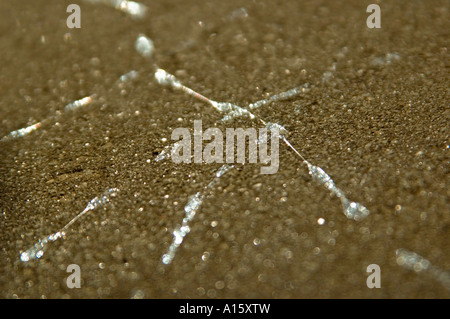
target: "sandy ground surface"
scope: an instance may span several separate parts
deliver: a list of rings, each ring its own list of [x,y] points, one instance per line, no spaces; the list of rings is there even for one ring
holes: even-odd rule
[[[448,298],[449,240],[449,55],[449,1],[381,1],[381,29],[368,29],[366,23],[368,1],[141,1],[148,6],[148,16],[139,21],[109,6],[80,1],[82,29],[66,28],[66,6],[74,1],[37,0],[1,1],[0,6],[0,137],[41,121],[41,127],[26,136],[0,141],[0,297],[9,298]],[[133,43],[141,32],[154,40],[155,49],[153,60],[188,86],[213,99],[243,106],[308,82],[311,90],[287,101],[279,101],[257,109],[257,115],[287,127],[289,140],[310,162],[324,169],[349,199],[365,204],[372,214],[360,222],[345,218],[339,199],[312,180],[305,165],[286,147],[280,143],[280,168],[276,175],[260,175],[260,164],[236,165],[205,193],[204,202],[189,225],[191,230],[168,266],[160,260],[172,242],[172,232],[181,223],[188,198],[208,185],[220,164],[174,164],[170,159],[158,162],[154,160],[170,142],[171,131],[178,127],[192,128],[194,119],[203,119],[203,127],[260,127],[257,123],[244,118],[217,125],[221,115],[210,106],[180,92],[158,85],[152,77],[152,63],[137,54]],[[56,232],[86,207],[89,201],[111,187],[120,189],[118,195],[72,224],[65,238],[50,244],[41,258],[24,263],[19,259],[22,252],[44,237]],[[426,269],[401,267],[395,251],[401,248],[417,253],[432,264]],[[81,289],[68,289],[66,267],[72,263],[81,266]],[[366,266],[377,263],[381,269],[381,288],[368,289]],[[66,104],[94,94],[93,103],[72,111],[63,111]],[[119,86],[117,79],[131,70],[139,71],[138,79]]]

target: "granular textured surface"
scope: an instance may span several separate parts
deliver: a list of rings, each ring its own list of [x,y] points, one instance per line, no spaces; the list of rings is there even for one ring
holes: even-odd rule
[[[110,6],[108,1],[77,1],[81,9],[81,28],[68,29],[66,6],[75,1],[25,0],[0,2],[0,153],[0,298],[448,298],[450,290],[449,193],[449,1],[380,1],[381,28],[368,29],[366,8],[372,1],[199,1],[195,0],[141,1],[147,8],[146,16],[139,18]],[[210,105],[179,90],[160,85],[154,78],[155,65],[174,75],[181,83],[215,101],[228,102],[242,107],[307,84],[307,89],[295,96],[274,101],[252,111],[258,118],[285,126],[287,140],[312,164],[323,169],[348,199],[363,204],[371,213],[364,219],[355,221],[344,214],[341,199],[311,177],[308,166],[280,140],[279,168],[277,174],[261,175],[260,164],[235,164],[215,177],[222,164],[177,163],[160,155],[172,145],[171,134],[176,127],[193,129],[194,121],[201,119],[203,128],[261,128],[261,123],[244,116],[221,122],[222,114]],[[69,289],[67,267],[73,263],[81,267],[81,289]],[[368,266],[376,263],[381,269],[381,288],[367,288]],[[135,40],[142,34],[151,39],[155,50],[146,57],[136,51]],[[38,242],[38,258],[20,258]],[[163,258],[174,242],[173,258]],[[82,216],[65,226],[82,211]]]

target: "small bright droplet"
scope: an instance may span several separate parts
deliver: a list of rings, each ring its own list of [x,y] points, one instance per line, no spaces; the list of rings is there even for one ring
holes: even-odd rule
[[[153,41],[149,38],[142,34],[140,35],[139,35],[135,43],[135,47],[138,53],[147,58],[151,57],[154,51],[154,46]]]

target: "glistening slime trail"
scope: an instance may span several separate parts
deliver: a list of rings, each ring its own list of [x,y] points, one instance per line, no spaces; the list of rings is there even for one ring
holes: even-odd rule
[[[228,102],[218,102],[210,99],[182,84],[175,76],[160,68],[154,63],[155,70],[154,77],[158,84],[171,87],[173,89],[182,91],[187,94],[212,106],[220,112],[226,114],[220,121],[227,121],[240,116],[246,116],[254,120],[259,120],[269,131],[271,127],[276,126],[280,132],[287,132],[284,127],[276,123],[267,122],[253,114],[250,110],[254,109],[267,104],[296,96],[309,90],[309,85],[306,84],[300,87],[291,89],[287,91],[259,101],[249,104],[246,109]],[[358,221],[364,219],[371,213],[366,207],[359,203],[348,200],[343,191],[336,187],[334,182],[328,174],[323,169],[308,162],[300,152],[292,146],[283,133],[280,133],[279,138],[300,157],[302,161],[308,168],[309,173],[315,182],[323,185],[332,193],[340,199],[343,207],[343,211],[346,217]],[[135,47],[140,54],[146,58],[150,58],[154,50],[154,46],[152,40],[141,34],[136,40]],[[157,157],[156,161],[159,161],[168,156],[168,147]],[[177,147],[176,143],[171,148]]]
[[[265,105],[278,101],[296,96],[309,90],[309,83],[272,96],[266,99],[251,103],[245,108],[226,102],[218,102],[210,99],[184,85],[173,75],[153,64],[154,68],[153,78],[161,85],[165,85],[185,93],[208,104],[224,115],[220,121],[224,122],[240,116],[245,116],[260,122],[270,130],[270,127],[277,127],[281,133],[278,136],[301,160],[308,169],[309,174],[316,183],[323,186],[340,199],[345,216],[350,219],[361,220],[370,214],[369,210],[361,204],[348,200],[343,191],[337,187],[331,177],[321,168],[310,163],[286,138],[286,130],[279,124],[266,122],[261,118],[254,115],[251,111]],[[206,192],[219,182],[220,177],[233,167],[225,164],[217,171],[215,176],[207,186],[190,197],[184,208],[185,215],[180,226],[173,231],[173,241],[167,251],[162,257],[162,262],[169,265],[174,258],[177,250],[190,230],[189,224],[199,210],[206,196]],[[48,244],[66,236],[69,229],[76,221],[89,212],[107,203],[119,190],[115,188],[111,188],[102,195],[92,199],[84,209],[57,232],[42,238],[30,248],[20,254],[21,261],[25,262],[42,257]],[[449,272],[431,264],[431,262],[414,252],[403,249],[396,250],[397,264],[416,273],[421,273],[429,275],[441,283],[450,291],[450,277]],[[64,109],[41,121],[13,131],[1,138],[1,142],[11,141],[28,135],[42,127],[56,122],[62,111],[76,110],[89,104],[96,99],[95,95],[90,95],[66,105]],[[133,18],[139,19],[145,17],[147,10],[146,6],[136,1],[118,0],[84,0],[87,2],[103,4],[116,9]],[[144,57],[151,58],[154,51],[153,41],[141,34],[136,42],[136,49]],[[377,58],[372,61],[372,66],[379,66],[400,59],[400,55],[388,53],[385,57]],[[175,143],[171,146],[167,146],[157,157],[155,161],[160,161],[170,156],[170,151],[176,150],[179,144]],[[119,78],[119,86],[126,82],[136,79],[140,74],[136,71],[130,71]],[[245,19],[248,15],[245,9],[241,8],[233,12],[226,20],[230,21],[236,19]],[[322,74],[322,84],[329,82],[333,78],[337,63],[333,63],[332,68]]]
[[[40,239],[31,247],[19,255],[22,262],[27,262],[34,259],[38,259],[43,256],[48,244],[57,240],[64,237],[72,224],[88,212],[93,210],[109,202],[111,197],[115,197],[120,189],[114,188],[110,188],[105,193],[98,197],[93,198],[88,204],[82,212],[81,212],[71,220],[62,228],[57,232],[45,237]]]
[[[97,99],[97,94],[93,94],[67,104],[62,111],[58,111],[53,115],[50,116],[39,122],[24,128],[19,129],[11,132],[7,135],[1,138],[0,141],[3,142],[10,141],[18,138],[23,137],[39,129],[44,125],[50,125],[58,122],[63,112],[68,112],[77,110],[90,104]],[[117,81],[119,85],[135,80],[139,74],[137,71],[132,70],[125,74],[121,75]]]
[[[135,1],[119,0],[85,0],[86,2],[97,3],[105,4],[123,12],[135,19],[141,19],[145,17],[148,9],[146,6],[140,3]]]
[[[412,270],[417,273],[425,273],[441,283],[447,290],[450,290],[450,272],[442,270],[442,269],[436,266],[432,265],[430,261],[424,258],[418,254],[414,252],[402,248],[396,249],[396,260],[398,265],[410,270]]]
[[[167,251],[162,257],[162,262],[167,265],[171,263],[175,256],[176,251],[183,241],[185,236],[190,232],[189,222],[192,221],[195,215],[201,206],[205,196],[205,192],[213,187],[218,183],[220,178],[227,172],[234,167],[231,165],[222,165],[216,173],[212,181],[204,188],[203,192],[198,192],[190,197],[187,203],[184,208],[185,214],[185,218],[183,218],[181,226],[174,230],[173,233],[174,238],[172,243],[169,247]]]
[[[40,128],[45,124],[48,124],[52,122],[56,123],[60,117],[62,113],[59,111],[57,111],[56,114],[49,117],[37,123],[24,128],[19,129],[11,132],[7,135],[3,137],[0,141],[9,141],[21,137],[25,136]],[[64,111],[69,111],[77,109],[85,106],[91,103],[95,99],[96,95],[91,95],[75,101],[68,104],[64,107]]]

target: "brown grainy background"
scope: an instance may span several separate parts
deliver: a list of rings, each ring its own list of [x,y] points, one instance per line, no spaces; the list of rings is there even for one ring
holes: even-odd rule
[[[24,0],[20,1],[0,1],[0,136],[45,119],[43,127],[28,136],[0,144],[0,248],[0,296],[4,298],[362,298],[449,298],[449,290],[426,274],[418,274],[396,265],[395,250],[402,247],[420,254],[445,271],[450,268],[448,183],[449,1],[380,1],[382,29],[366,28],[366,6],[375,1],[178,1],[141,1],[149,7],[149,15],[139,22],[112,8],[78,1],[82,11],[82,29],[66,28],[66,6],[74,1]],[[202,119],[204,128],[214,126],[220,115],[210,107],[181,93],[158,86],[151,78],[152,66],[134,51],[134,40],[143,32],[156,43],[155,61],[187,85],[216,101],[228,101],[242,106],[307,82],[312,86],[311,91],[295,99],[271,104],[258,110],[258,115],[286,126],[290,140],[308,160],[324,169],[351,199],[368,206],[372,215],[359,223],[344,217],[339,200],[310,180],[307,170],[293,154],[280,144],[280,171],[274,175],[259,175],[259,165],[239,166],[225,175],[204,202],[172,264],[164,267],[160,258],[172,241],[172,230],[182,221],[186,200],[210,181],[217,165],[154,163],[155,154],[170,142],[171,131],[178,126],[192,128],[194,119]],[[113,202],[90,213],[74,225],[67,238],[51,244],[42,259],[23,264],[19,259],[20,252],[35,243],[39,238],[57,231],[86,206],[90,200],[112,186],[122,190]],[[375,263],[382,269],[382,289],[366,288],[366,266]],[[67,265],[75,263],[82,267],[82,289],[66,288]],[[87,107],[54,117],[67,103],[95,93],[98,98]],[[119,76],[133,69],[141,72],[139,79],[121,89],[116,82]],[[246,120],[236,120],[218,128],[256,125]],[[249,17],[233,19],[233,11],[244,7]],[[323,73],[332,72],[328,82],[322,82]],[[387,64],[389,54],[401,57]],[[323,227],[316,224],[319,217],[326,218]],[[201,258],[205,251],[210,255],[206,261]]]

